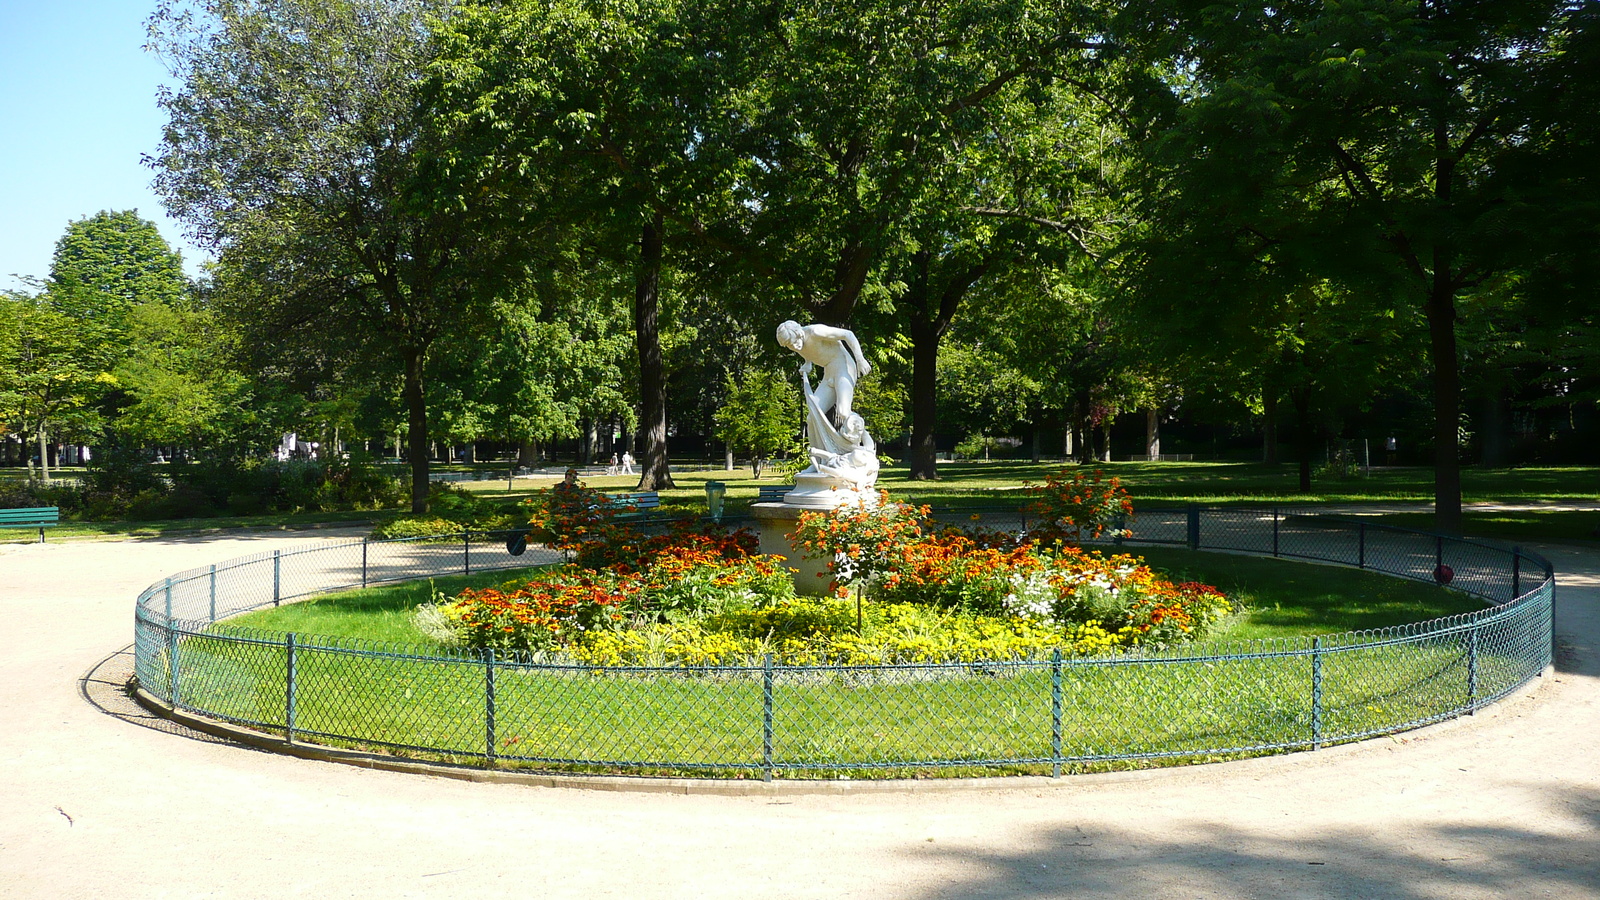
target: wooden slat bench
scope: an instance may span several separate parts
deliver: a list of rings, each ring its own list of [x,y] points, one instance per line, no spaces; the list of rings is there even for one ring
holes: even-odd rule
[[[54,507],[35,508],[0,509],[0,528],[37,528],[39,532],[39,539],[41,543],[45,542],[44,528],[59,524],[59,507]]]
[[[619,511],[617,517],[623,519],[650,516],[660,505],[659,493],[654,491],[609,494],[605,495],[613,508]]]
[[[757,503],[779,503],[783,502],[787,493],[793,490],[794,485],[775,485],[773,486],[762,486],[758,488]]]

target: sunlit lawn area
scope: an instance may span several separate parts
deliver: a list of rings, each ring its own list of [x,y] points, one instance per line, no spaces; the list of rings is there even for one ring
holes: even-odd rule
[[[1355,503],[1397,501],[1432,502],[1434,473],[1428,468],[1379,468],[1362,477],[1314,482],[1311,494],[1299,494],[1294,467],[1246,463],[1169,463],[1121,462],[1087,466],[1121,478],[1137,503]],[[895,496],[937,506],[977,505],[1016,502],[1026,482],[1041,483],[1046,475],[1061,468],[1060,464],[1015,462],[940,463],[938,482],[912,481],[905,466],[884,468],[878,484]],[[1463,471],[1465,502],[1533,503],[1543,501],[1600,499],[1600,467],[1469,469]],[[785,484],[788,480],[770,471],[756,480],[745,466],[734,471],[702,470],[675,473],[676,489],[662,492],[666,499],[705,505],[704,482],[715,479],[728,485],[729,502],[753,502],[759,487]],[[583,479],[591,487],[629,491],[638,483],[635,476],[596,476]],[[507,494],[505,482],[480,482],[464,485],[478,493]],[[555,479],[519,480],[510,496],[522,496]]]
[[[1390,523],[1420,529],[1431,528],[1432,516],[1420,508],[1433,500],[1431,468],[1375,468],[1370,475],[1343,480],[1318,480],[1309,494],[1297,493],[1294,467],[1246,463],[1171,463],[1117,462],[1092,466],[1123,479],[1137,504],[1148,507],[1192,502],[1217,505],[1268,503],[1286,504],[1416,502],[1420,510],[1395,516]],[[941,508],[1018,504],[1024,497],[1023,484],[1040,482],[1061,464],[998,461],[941,463],[939,481],[911,481],[904,466],[886,467],[878,484],[896,497]],[[322,512],[154,521],[100,522],[66,521],[48,532],[51,539],[82,537],[144,537],[233,528],[296,528],[334,523],[370,524],[405,514],[400,510]],[[1511,469],[1464,469],[1464,501],[1522,504],[1600,499],[1600,467],[1515,468]],[[1540,512],[1467,514],[1468,534],[1512,540],[1595,540],[1600,512]],[[759,488],[789,482],[770,468],[760,480],[752,477],[748,466],[727,472],[698,462],[675,475],[676,487],[662,492],[665,504],[686,511],[705,511],[705,483],[714,479],[728,485],[727,511],[736,513],[755,500]],[[554,477],[516,478],[509,491],[504,480],[460,483],[459,487],[510,506],[557,481]],[[589,487],[626,492],[637,487],[637,476],[586,476]],[[0,541],[25,539],[28,535],[0,532]],[[493,464],[480,464],[477,469],[493,472]]]

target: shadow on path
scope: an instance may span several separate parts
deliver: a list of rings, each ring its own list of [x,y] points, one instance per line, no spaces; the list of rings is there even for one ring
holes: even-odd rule
[[[981,870],[982,875],[951,881],[919,896],[1000,898],[1091,897],[1229,898],[1233,900],[1279,900],[1290,897],[1428,900],[1441,897],[1530,898],[1600,898],[1600,790],[1582,786],[1552,805],[1548,831],[1499,823],[1414,823],[1403,840],[1379,828],[1343,827],[1295,838],[1290,822],[1278,835],[1221,823],[1197,823],[1183,835],[1157,835],[1091,824],[1056,826],[1037,835],[1036,849],[1022,854],[992,853],[973,848],[928,849],[925,861],[937,868]]]
[[[242,749],[264,751],[198,731],[151,713],[135,701],[131,695],[131,687],[134,676],[134,661],[133,644],[116,651],[99,661],[79,679],[79,694],[95,709],[118,720],[145,728],[208,743],[225,744]]]

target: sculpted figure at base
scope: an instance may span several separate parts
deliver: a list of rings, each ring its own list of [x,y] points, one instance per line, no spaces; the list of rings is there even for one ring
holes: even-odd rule
[[[786,321],[777,327],[777,341],[805,359],[799,369],[806,408],[808,440],[812,465],[796,476],[796,487],[784,498],[787,505],[824,509],[876,500],[871,491],[879,471],[876,448],[862,417],[852,411],[856,384],[871,369],[854,334],[845,329],[822,325],[802,326],[793,321]],[[823,375],[814,387],[809,375],[820,365]]]

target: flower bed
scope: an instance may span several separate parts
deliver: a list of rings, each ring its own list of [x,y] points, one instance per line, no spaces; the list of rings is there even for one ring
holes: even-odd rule
[[[533,500],[532,533],[566,552],[574,562],[527,580],[443,597],[418,611],[418,624],[440,641],[464,646],[526,651],[553,659],[600,665],[731,665],[757,663],[769,656],[783,664],[878,664],[1042,659],[1054,654],[1091,655],[1138,647],[1166,647],[1199,637],[1233,611],[1229,600],[1210,585],[1167,582],[1133,556],[1092,553],[1065,541],[1064,534],[1099,534],[1108,510],[1130,513],[1116,482],[1102,487],[1062,477],[1035,490],[1056,516],[1048,522],[1048,545],[1002,532],[931,528],[927,509],[892,502],[801,516],[796,542],[833,561],[834,592],[823,598],[797,597],[781,558],[758,555],[755,536],[678,523],[649,536],[618,520],[601,494],[579,487],[564,487]]]

